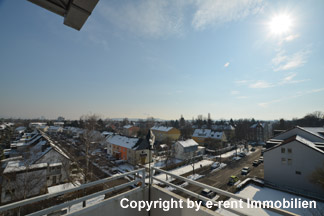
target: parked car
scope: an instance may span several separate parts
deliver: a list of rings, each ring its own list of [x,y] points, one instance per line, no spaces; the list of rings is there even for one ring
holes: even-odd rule
[[[211,199],[212,199],[216,196],[216,192],[214,192],[208,189],[203,189],[200,194],[205,197]],[[206,204],[206,202],[202,200],[199,200],[202,204],[204,207]]]
[[[263,163],[263,157],[262,155],[259,159],[259,163]]]
[[[261,156],[263,156],[264,152],[266,149],[267,148],[262,148],[261,152]]]
[[[229,186],[233,185],[239,180],[237,176],[231,176],[228,182],[228,185],[231,185]]]
[[[246,175],[250,172],[250,168],[248,167],[244,167],[241,172],[241,175]]]
[[[254,152],[256,150],[253,146],[250,150],[252,152]]]
[[[201,195],[203,195],[203,196],[208,198],[211,199],[215,197],[216,196],[216,192],[214,192],[208,189],[204,189],[201,191]]]
[[[255,160],[252,165],[256,167],[257,166],[259,165],[259,161],[257,160]]]
[[[215,162],[211,165],[211,169],[215,169],[219,167],[220,167],[220,163],[219,162]]]
[[[241,157],[241,158],[246,156],[246,153],[242,152],[238,153],[238,156]]]
[[[241,159],[241,157],[237,156],[235,157],[232,158],[232,159],[237,161]]]

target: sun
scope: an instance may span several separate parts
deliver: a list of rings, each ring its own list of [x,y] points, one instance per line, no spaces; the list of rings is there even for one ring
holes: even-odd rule
[[[281,15],[276,15],[272,17],[271,21],[269,23],[269,27],[272,34],[277,35],[281,35],[287,33],[291,30],[292,24],[292,20],[290,16],[286,14],[279,14]]]

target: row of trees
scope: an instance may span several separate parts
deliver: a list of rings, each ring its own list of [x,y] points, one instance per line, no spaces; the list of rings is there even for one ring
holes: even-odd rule
[[[273,129],[276,130],[286,130],[298,125],[298,126],[307,127],[323,127],[324,125],[324,113],[320,111],[315,111],[315,112],[305,115],[304,117],[299,119],[295,118],[291,120],[287,120],[283,119],[283,118],[273,124]]]

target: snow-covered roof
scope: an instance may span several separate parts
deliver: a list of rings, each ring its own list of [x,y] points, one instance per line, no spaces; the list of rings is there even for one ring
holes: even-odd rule
[[[30,154],[31,152],[29,159],[28,159],[31,164],[35,163],[36,161],[51,150],[52,148],[49,144],[46,149],[42,149],[43,147],[41,146],[46,145],[47,141],[43,140],[44,141],[41,141],[34,146],[30,149]]]
[[[179,144],[183,146],[183,148],[195,146],[199,146],[198,145],[193,139],[189,139],[185,141],[178,141]]]
[[[69,156],[64,153],[58,146],[54,144],[50,138],[44,133],[42,133],[43,136],[46,140],[47,138],[47,140],[52,148],[59,153],[65,157],[65,158],[70,159]]]
[[[18,127],[14,130],[17,131],[22,131],[26,130],[26,127],[22,126]]]
[[[222,130],[220,131],[227,130],[235,130],[235,128],[231,125],[213,125],[210,127],[214,130]]]
[[[27,169],[30,170],[41,168],[44,168],[48,166],[47,163],[40,163],[31,165],[27,167],[22,163],[18,161],[9,161],[4,171],[3,172],[4,174],[9,173],[23,171]]]
[[[222,139],[223,135],[223,132],[216,132],[209,129],[195,129],[195,130],[192,136],[194,137],[209,138],[218,139]]]
[[[257,128],[255,127],[260,126],[264,128],[265,127],[265,123],[264,123],[259,122],[254,124],[249,128]]]
[[[62,127],[58,126],[50,126],[48,129],[48,131],[61,131],[64,129]]]
[[[307,146],[321,153],[324,153],[324,151],[323,150],[319,148],[319,146],[315,144],[315,143],[304,138],[298,135],[295,135],[291,137],[286,139],[282,142],[280,144],[276,145],[271,148],[270,148],[265,151],[270,151],[275,148],[279,147],[288,143],[290,143],[294,141],[298,141],[298,142]]]
[[[322,153],[324,153],[324,151],[318,148],[317,147],[314,143],[298,135],[296,135],[295,140],[296,140],[316,150]]]
[[[112,132],[103,131],[101,134],[104,136],[111,135],[115,134]]]
[[[324,139],[324,127],[299,127],[301,128],[320,137]]]
[[[62,166],[62,163],[60,162],[58,163],[53,163],[49,164],[49,168],[50,167]]]
[[[155,126],[150,129],[160,131],[166,132],[170,131],[173,127],[158,126]]]
[[[124,129],[128,129],[134,126],[132,125],[127,125],[123,126]]]
[[[74,183],[68,183],[56,185],[57,186],[48,187],[48,193],[54,193],[69,189],[71,189],[77,187],[81,185],[79,182],[75,182],[77,183],[72,184]]]
[[[114,135],[107,138],[107,142],[110,142],[108,143],[116,145],[130,149],[133,149],[139,140],[139,138],[131,138],[124,136],[118,135]]]

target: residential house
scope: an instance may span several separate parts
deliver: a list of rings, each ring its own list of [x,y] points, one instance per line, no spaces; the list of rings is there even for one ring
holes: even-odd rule
[[[44,187],[46,187],[67,182],[70,168],[70,158],[56,145],[55,145],[47,135],[43,133],[41,134],[36,131],[32,133],[27,133],[16,143],[12,143],[9,152],[10,158],[1,161],[4,170],[2,174],[3,178],[1,183],[2,193],[2,201],[7,202],[25,197],[37,195],[44,192]],[[27,188],[22,194],[21,189],[20,187]],[[16,190],[13,186],[19,187],[20,189]],[[33,177],[38,181],[34,182]],[[35,189],[31,188],[35,187]]]
[[[19,127],[18,127],[14,130],[19,134],[21,134],[25,132],[26,128],[27,127],[21,126]]]
[[[64,127],[64,122],[58,121],[56,122],[54,122],[53,125],[59,127]]]
[[[13,160],[1,165],[6,166],[2,174],[1,189],[1,203],[5,203],[30,197],[42,194],[47,192],[47,187],[59,183],[59,179],[57,182],[49,182],[48,179],[54,176],[56,179],[56,175],[61,175],[62,163],[52,164],[45,163],[29,164],[29,165],[20,160]]]
[[[283,190],[291,191],[313,197],[317,197],[324,198],[324,190],[320,182],[324,179],[318,179],[314,181],[311,180],[314,174],[317,169],[324,169],[324,128],[319,128],[299,127],[297,126],[270,139],[269,143],[273,146],[264,152],[264,178],[266,183],[278,187]]]
[[[192,139],[194,140],[199,144],[205,144],[206,140],[207,139],[211,139],[222,142],[226,142],[227,140],[225,133],[223,132],[212,131],[211,129],[195,129],[194,134],[193,132]]]
[[[57,126],[49,126],[49,128],[47,130],[48,133],[62,133],[63,131],[63,127]]]
[[[257,145],[265,145],[266,141],[271,137],[271,124],[263,122],[258,122],[252,125],[251,125],[249,133],[249,140],[252,144]]]
[[[180,135],[180,130],[176,129],[178,128],[171,127],[159,126],[155,126],[151,128],[151,129],[155,137],[155,140],[160,142],[169,139],[174,141],[179,139]]]
[[[220,132],[224,132],[226,136],[227,139],[230,139],[234,137],[235,135],[235,129],[232,125],[228,124],[224,124],[220,125],[212,125],[211,128],[212,130]]]
[[[41,126],[45,126],[48,124],[44,122],[31,122],[29,125],[30,128],[35,128],[33,129],[41,127]]]
[[[134,165],[141,164],[139,163],[144,164],[149,162],[149,143],[147,140],[138,138],[133,138],[120,135],[112,135],[114,136],[110,136],[106,139],[107,143],[107,153],[119,159],[124,160]]]
[[[139,127],[132,125],[126,125],[124,126],[123,126],[122,130],[122,134],[126,136],[135,137],[136,137],[138,132],[140,129]]]
[[[185,141],[177,141],[174,146],[175,156],[175,158],[183,160],[186,160],[191,158],[195,156],[202,155],[204,154],[204,148],[199,146],[197,142],[196,143],[193,139],[189,139]]]

